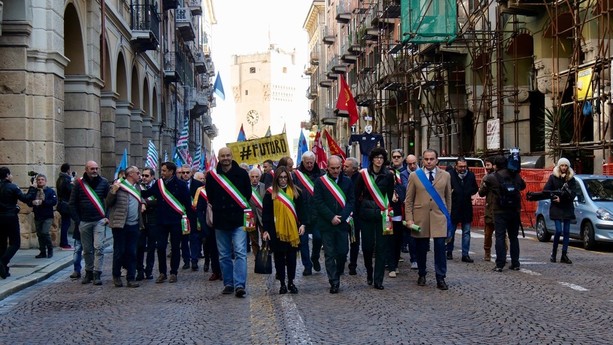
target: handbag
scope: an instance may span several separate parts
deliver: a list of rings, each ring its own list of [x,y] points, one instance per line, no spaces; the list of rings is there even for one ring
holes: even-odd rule
[[[272,262],[270,249],[268,241],[264,241],[262,248],[258,252],[255,259],[254,273],[259,274],[272,274]]]
[[[213,212],[211,204],[207,204],[206,215],[206,224],[211,228],[213,228]]]

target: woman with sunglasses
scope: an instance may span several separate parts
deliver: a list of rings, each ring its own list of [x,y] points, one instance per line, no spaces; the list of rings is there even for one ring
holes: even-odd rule
[[[288,292],[295,294],[299,292],[294,283],[296,270],[297,254],[300,243],[300,237],[305,231],[303,208],[303,203],[299,188],[294,185],[288,167],[280,166],[275,171],[272,185],[267,191],[264,197],[262,218],[263,226],[262,238],[266,241],[270,240],[271,249],[273,253],[276,273],[276,277],[281,283],[279,293],[284,294]],[[287,270],[287,285],[285,284],[286,272]]]

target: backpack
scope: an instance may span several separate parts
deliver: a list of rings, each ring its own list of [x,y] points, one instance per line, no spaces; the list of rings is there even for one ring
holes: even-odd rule
[[[499,184],[498,206],[502,209],[507,210],[518,210],[521,206],[521,196],[519,188],[516,187],[512,179],[504,179],[501,175],[496,172],[494,174]]]

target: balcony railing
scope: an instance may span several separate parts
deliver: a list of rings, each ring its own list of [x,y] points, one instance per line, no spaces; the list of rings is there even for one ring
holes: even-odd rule
[[[131,5],[131,24],[132,35],[131,40],[134,47],[137,51],[156,50],[159,44],[159,37],[160,33],[159,24],[160,21],[155,7],[151,5]]]
[[[201,51],[199,51],[195,53],[194,60],[194,65],[195,71],[197,74],[201,74],[206,73],[207,70],[205,62],[204,53]]]
[[[188,7],[190,8],[192,15],[196,16],[197,15],[201,15],[202,13],[202,7],[201,0],[189,0]]]
[[[349,1],[347,0],[340,0],[338,6],[337,4],[336,13],[336,21],[342,24],[346,24],[350,22],[351,20],[351,12],[349,7]]]
[[[208,98],[205,92],[194,87],[195,88],[191,88],[191,94],[189,99],[190,105],[190,115],[193,117],[200,117],[209,109],[209,105]]]
[[[180,53],[176,51],[166,52],[164,58],[164,79],[166,83],[175,82],[181,82],[183,77],[185,73],[185,57]]]
[[[178,7],[175,11],[175,18],[177,30],[178,30],[184,41],[193,41],[195,38],[195,32],[191,17],[191,12],[185,7]]]
[[[165,11],[178,8],[179,2],[178,0],[177,0],[163,0],[163,6]]]

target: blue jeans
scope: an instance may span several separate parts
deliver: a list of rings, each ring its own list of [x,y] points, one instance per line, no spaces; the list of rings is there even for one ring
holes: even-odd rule
[[[461,223],[462,235],[462,256],[469,256],[469,252],[471,235],[470,236],[471,224],[469,223]],[[447,252],[452,252],[454,248],[455,230],[448,244],[447,245]]]
[[[321,251],[322,243],[321,235],[318,229],[316,229],[311,225],[306,225],[304,234],[300,236],[300,244],[299,246],[301,258],[302,263],[305,269],[312,269],[312,261],[319,261]],[[309,234],[313,235],[312,236],[312,252],[309,248]]]
[[[202,232],[196,230],[194,225],[193,229],[189,235],[189,242],[191,261],[192,268],[198,266],[199,257],[201,252],[202,244]]]
[[[446,277],[447,265],[445,246],[445,238],[433,238],[434,246],[434,253],[435,273],[437,281]],[[418,276],[426,276],[427,273],[426,264],[427,253],[429,249],[430,242],[430,238],[415,238],[416,244],[416,261],[418,265]]]
[[[570,220],[566,219],[566,220],[554,220],[555,226],[556,231],[554,236],[553,245],[553,251],[556,252],[558,246],[560,235],[564,234],[563,235],[563,243],[562,252],[567,252],[569,241]]]
[[[83,250],[81,241],[76,239],[74,241],[73,262],[74,271],[80,273],[82,268],[81,262],[82,258],[82,254]]]
[[[224,286],[230,286],[236,288],[245,288],[246,284],[247,268],[247,262],[246,258],[247,254],[246,249],[247,234],[242,227],[238,227],[232,230],[225,230],[215,229],[217,245],[219,252],[219,258],[222,276],[224,282]],[[234,259],[231,257],[234,253]]]
[[[85,263],[85,271],[95,271],[102,272],[104,253],[103,243],[106,225],[101,221],[85,222],[81,222],[79,226],[83,251],[83,256]]]
[[[113,258],[112,273],[113,277],[119,278],[121,275],[121,268],[125,267],[127,271],[126,277],[128,281],[132,281],[135,279],[136,267],[136,253],[139,234],[139,224],[132,225],[126,225],[122,228],[112,228],[113,238]]]

